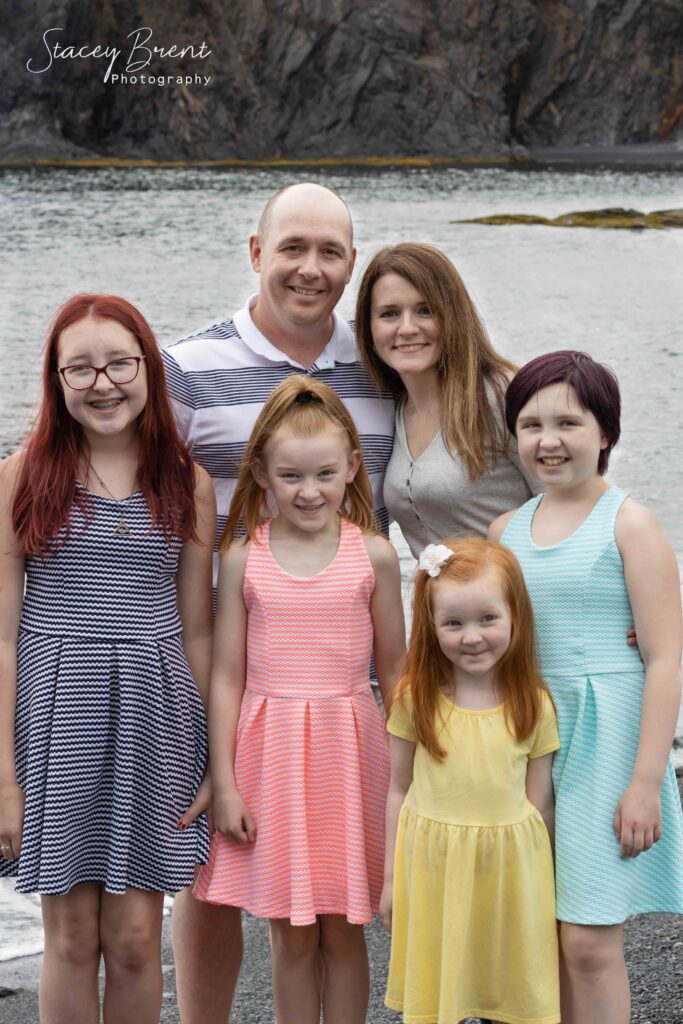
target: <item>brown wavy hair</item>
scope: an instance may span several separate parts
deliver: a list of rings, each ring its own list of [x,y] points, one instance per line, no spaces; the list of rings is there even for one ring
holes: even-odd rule
[[[25,555],[44,555],[59,547],[71,530],[71,512],[74,505],[79,507],[87,522],[92,515],[92,500],[87,492],[76,489],[79,461],[90,464],[89,446],[80,425],[67,410],[57,369],[59,338],[65,329],[89,316],[118,323],[134,336],[144,356],[148,391],[146,403],[136,422],[139,444],[138,483],[156,526],[160,527],[167,539],[174,535],[186,540],[195,536],[196,522],[194,495],[195,482],[194,469],[187,447],[180,438],[167,392],[163,361],[154,335],[144,316],[131,304],[117,295],[78,294],[59,307],[51,324],[44,352],[42,398],[40,408],[23,453],[12,508],[13,528],[21,549]],[[63,526],[66,531],[63,539],[56,538]]]
[[[255,423],[242,461],[237,484],[230,507],[229,514],[219,547],[221,553],[232,543],[242,524],[248,539],[254,539],[257,530],[269,516],[266,493],[253,476],[253,469],[263,458],[266,445],[279,429],[286,427],[296,435],[313,436],[333,425],[344,433],[352,451],[361,449],[360,439],[353,420],[342,400],[328,385],[307,376],[295,374],[282,381],[269,396]],[[373,529],[373,500],[371,484],[362,461],[352,482],[347,486],[341,511],[344,516],[365,532]]]
[[[419,741],[434,758],[441,759],[446,755],[438,740],[437,708],[440,688],[452,673],[452,665],[440,648],[436,635],[433,616],[432,595],[436,584],[470,582],[491,569],[497,575],[513,622],[510,645],[496,667],[496,679],[502,690],[505,703],[504,712],[508,729],[520,741],[529,737],[538,723],[542,707],[543,694],[548,692],[538,670],[532,606],[518,561],[509,549],[478,537],[469,537],[445,543],[454,554],[443,567],[438,577],[430,577],[425,571],[417,570],[414,593],[412,629],[405,674],[400,680],[392,697],[392,703],[409,694],[413,725]]]
[[[437,369],[441,383],[442,399],[441,423],[444,441],[450,453],[457,453],[464,465],[470,480],[474,480],[487,470],[493,461],[507,450],[507,434],[496,421],[491,396],[500,413],[500,422],[504,423],[504,401],[508,381],[517,369],[515,365],[495,351],[481,319],[458,271],[445,254],[435,247],[420,243],[405,242],[378,251],[368,264],[361,281],[356,305],[355,326],[359,349],[365,365],[380,390],[387,391],[400,398],[406,390],[400,376],[382,361],[375,349],[372,336],[372,293],[378,278],[393,272],[407,280],[420,294],[432,312],[440,331],[441,355]]]

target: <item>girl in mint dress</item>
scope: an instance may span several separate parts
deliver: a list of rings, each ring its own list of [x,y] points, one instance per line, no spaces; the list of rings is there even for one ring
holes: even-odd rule
[[[534,608],[542,673],[556,705],[561,748],[555,758],[557,915],[561,923],[561,944],[566,969],[562,995],[562,1024],[627,1024],[630,1018],[630,994],[623,953],[623,924],[630,915],[662,911],[683,913],[683,825],[677,785],[669,756],[680,699],[681,618],[680,587],[675,556],[650,512],[603,479],[610,451],[619,438],[619,386],[610,371],[581,352],[563,351],[539,357],[522,368],[510,384],[506,404],[507,426],[516,435],[523,466],[545,486],[545,492],[495,521],[489,534],[512,550],[521,563]],[[640,650],[627,646],[626,632],[635,624]]]

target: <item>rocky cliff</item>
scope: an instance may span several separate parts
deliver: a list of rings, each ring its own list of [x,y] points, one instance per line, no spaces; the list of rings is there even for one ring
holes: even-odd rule
[[[169,160],[300,158],[380,156],[505,157],[539,146],[610,146],[640,142],[683,141],[683,4],[678,0],[178,0],[172,4],[139,0],[40,0],[30,5],[18,0],[0,0],[0,160],[99,156]]]

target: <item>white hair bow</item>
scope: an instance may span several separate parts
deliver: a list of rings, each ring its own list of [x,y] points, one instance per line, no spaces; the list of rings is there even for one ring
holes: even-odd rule
[[[418,564],[418,569],[424,571],[431,577],[439,577],[442,568],[454,555],[453,551],[444,545],[429,544],[424,548],[419,557]]]

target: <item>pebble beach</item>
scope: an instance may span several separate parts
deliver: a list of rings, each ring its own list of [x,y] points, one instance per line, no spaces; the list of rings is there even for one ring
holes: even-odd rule
[[[651,914],[629,920],[626,929],[626,957],[632,988],[632,1024],[683,1024],[683,931],[679,915]],[[270,987],[270,956],[267,922],[245,915],[245,949],[243,965],[231,1019],[236,1024],[272,1024],[274,1016]],[[38,1004],[37,991],[41,960],[41,956],[26,956],[4,962],[0,959],[0,1024],[38,1024]],[[402,1016],[384,1007],[383,999],[389,952],[389,938],[377,917],[366,930],[371,966],[371,993],[368,1024],[400,1024]],[[164,997],[160,1024],[180,1024],[175,988],[175,980],[170,937],[170,916],[164,918],[162,959],[164,974]],[[15,921],[16,932],[21,932],[35,924],[35,915]],[[0,930],[0,958],[2,951],[3,935],[8,936],[4,922]],[[678,776],[679,791],[683,800],[683,777]]]

